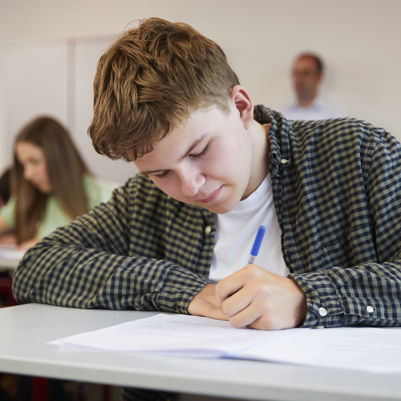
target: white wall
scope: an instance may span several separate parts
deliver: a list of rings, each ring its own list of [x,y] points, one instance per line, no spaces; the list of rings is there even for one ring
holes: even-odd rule
[[[401,0],[339,0],[332,2],[321,0],[201,0],[34,0],[0,0],[0,37],[3,41],[0,47],[0,170],[10,159],[10,150],[6,138],[14,133],[7,131],[7,116],[4,111],[7,100],[4,96],[4,62],[5,42],[27,40],[50,40],[54,41],[98,35],[113,35],[121,33],[132,20],[153,16],[187,22],[222,45],[243,83],[249,90],[255,101],[279,109],[292,100],[292,96],[289,78],[290,65],[295,54],[303,50],[312,50],[322,54],[328,68],[322,92],[325,99],[356,117],[366,119],[387,129],[401,139],[401,129],[398,122],[401,109],[401,22]]]

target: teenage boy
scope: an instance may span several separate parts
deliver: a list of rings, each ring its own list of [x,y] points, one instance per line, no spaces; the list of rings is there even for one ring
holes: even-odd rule
[[[188,25],[151,18],[124,34],[100,59],[94,84],[94,117],[89,130],[95,149],[102,154],[135,162],[140,173],[114,192],[111,200],[48,236],[27,253],[14,275],[14,296],[21,302],[39,302],[71,307],[148,310],[191,314],[229,320],[234,326],[261,329],[280,329],[292,327],[329,327],[353,325],[398,326],[401,322],[401,144],[388,133],[365,122],[349,119],[289,122],[280,114],[262,106],[254,106],[248,93],[230,67],[221,48]],[[254,264],[247,265],[248,255],[259,224],[267,225],[267,233]]]

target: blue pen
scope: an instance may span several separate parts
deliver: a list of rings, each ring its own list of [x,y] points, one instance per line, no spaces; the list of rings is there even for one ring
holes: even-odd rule
[[[248,264],[253,264],[255,258],[258,254],[264,235],[266,231],[266,227],[262,225],[259,228],[254,241],[250,254],[250,258],[249,259]]]

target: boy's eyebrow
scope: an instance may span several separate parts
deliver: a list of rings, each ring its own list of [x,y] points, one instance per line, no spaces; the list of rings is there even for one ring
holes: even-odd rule
[[[192,143],[185,153],[178,159],[181,160],[187,156],[200,142],[202,142],[206,134],[203,135]],[[140,171],[141,174],[150,175],[148,174],[153,174],[153,173],[165,171],[167,169],[158,169],[154,170]]]

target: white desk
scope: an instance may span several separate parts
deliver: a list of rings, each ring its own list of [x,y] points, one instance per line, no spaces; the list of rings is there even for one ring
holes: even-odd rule
[[[236,360],[207,360],[123,354],[82,349],[66,350],[47,344],[48,341],[85,331],[101,328],[150,315],[150,313],[126,311],[82,310],[34,304],[29,304],[0,309],[0,371],[14,373],[80,381],[166,390],[187,393],[220,396],[250,400],[317,400],[321,401],[358,400],[401,400],[401,375],[376,374],[364,372]]]

